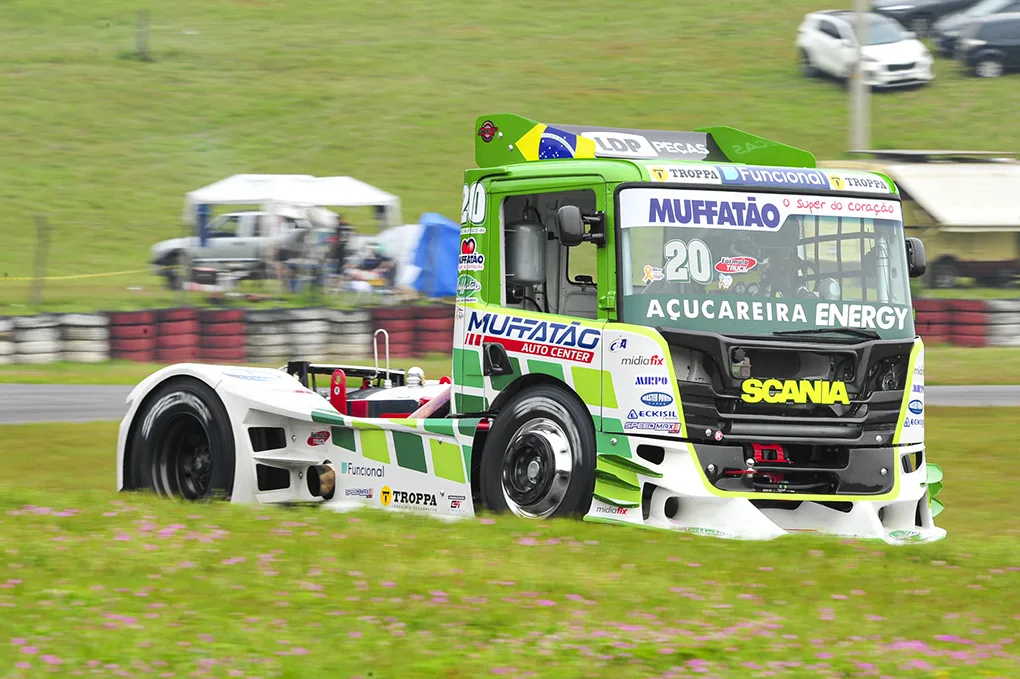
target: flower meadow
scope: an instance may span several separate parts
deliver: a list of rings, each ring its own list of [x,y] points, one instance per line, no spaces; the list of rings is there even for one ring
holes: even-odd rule
[[[344,514],[308,509],[177,503],[99,488],[57,493],[10,483],[9,450],[0,453],[0,677],[242,677],[264,679],[298,677],[832,677],[1015,677],[1020,663],[1020,551],[1012,516],[988,509],[1016,504],[1009,484],[952,485],[979,462],[1012,454],[1009,445],[972,452],[961,443],[964,432],[946,424],[937,429],[947,481],[946,541],[896,548],[877,542],[794,536],[762,544],[562,520],[537,523],[488,514],[450,524],[423,517],[366,511]],[[997,413],[973,413],[987,427],[1000,427],[1017,412],[1003,409]],[[84,447],[80,464],[109,464],[110,451]]]

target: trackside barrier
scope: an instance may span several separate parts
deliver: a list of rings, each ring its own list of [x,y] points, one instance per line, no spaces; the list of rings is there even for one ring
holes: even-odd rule
[[[455,307],[449,304],[426,305],[347,310],[319,308],[257,309],[210,309],[178,308],[90,314],[53,314],[0,318],[0,364],[68,362],[96,363],[111,359],[165,363],[187,361],[231,363],[282,364],[296,356],[322,362],[372,358],[372,334],[381,327],[389,333],[391,358],[411,358],[431,354],[452,354]],[[914,300],[916,330],[928,345],[1020,347],[1020,299],[976,300],[923,298]]]

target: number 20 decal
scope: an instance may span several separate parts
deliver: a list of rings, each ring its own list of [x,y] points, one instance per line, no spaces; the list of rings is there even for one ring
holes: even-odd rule
[[[465,184],[463,187],[461,220],[461,224],[481,224],[485,220],[487,196],[484,187],[481,182],[476,182],[471,185]]]
[[[708,284],[712,279],[711,254],[707,245],[699,239],[693,239],[686,243],[680,240],[670,240],[663,245],[663,253],[665,260],[665,276],[667,281],[674,282],[686,282],[691,280],[700,284]]]

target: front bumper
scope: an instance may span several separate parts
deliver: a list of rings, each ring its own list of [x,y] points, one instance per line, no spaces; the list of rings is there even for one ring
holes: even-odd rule
[[[869,64],[865,66],[864,73],[865,83],[870,87],[878,89],[900,87],[928,83],[934,79],[933,62],[916,62],[908,68],[899,68],[895,65]]]
[[[753,483],[741,487],[739,476],[730,484],[721,471],[733,462],[734,446],[709,446],[656,438],[628,437],[627,444],[608,454],[600,454],[595,496],[586,520],[633,524],[735,539],[767,540],[791,533],[814,533],[855,538],[875,538],[891,544],[935,541],[945,536],[945,530],[935,526],[928,498],[928,471],[921,461],[924,451],[923,444],[854,450],[844,469],[826,468],[839,482],[827,492],[818,492],[820,485],[773,483],[768,491]],[[637,452],[641,446],[642,455],[624,456],[625,448]],[[624,486],[632,487],[632,494],[625,498]]]

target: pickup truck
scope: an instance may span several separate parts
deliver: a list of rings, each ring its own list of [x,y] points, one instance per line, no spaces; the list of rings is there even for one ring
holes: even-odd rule
[[[151,248],[150,262],[157,274],[163,276],[171,289],[178,289],[189,277],[194,266],[212,267],[219,272],[239,273],[242,278],[259,278],[264,276],[269,262],[279,247],[302,250],[305,239],[316,227],[311,220],[295,212],[275,213],[260,211],[245,211],[220,215],[207,224],[204,244],[199,235],[170,239],[158,243]]]

